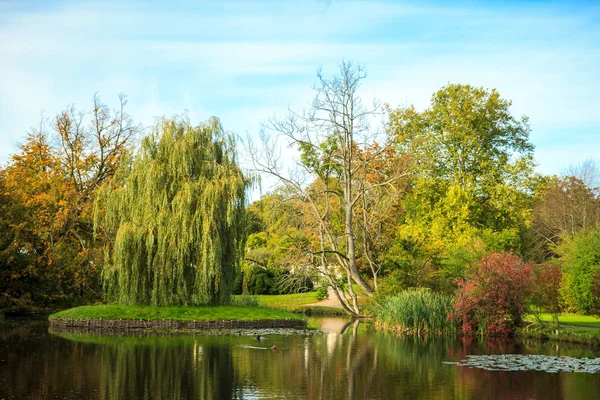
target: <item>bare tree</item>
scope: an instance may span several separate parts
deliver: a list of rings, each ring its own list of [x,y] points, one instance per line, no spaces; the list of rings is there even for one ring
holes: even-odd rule
[[[305,250],[312,258],[320,273],[326,277],[344,308],[350,313],[360,313],[357,296],[351,284],[356,283],[367,296],[373,296],[380,258],[376,253],[381,248],[378,243],[386,218],[375,219],[389,211],[402,178],[407,175],[406,165],[387,144],[378,146],[379,133],[371,128],[371,120],[380,112],[377,103],[371,109],[364,106],[357,92],[365,76],[364,68],[348,63],[341,63],[339,76],[325,78],[319,69],[317,83],[314,88],[316,94],[309,110],[298,113],[290,110],[286,119],[270,119],[265,127],[278,135],[273,141],[263,130],[261,148],[249,145],[256,172],[274,176],[284,185],[291,201],[297,201],[307,217],[306,229],[311,229],[317,244]],[[279,137],[285,139],[288,145],[297,148],[301,156],[294,171],[285,172],[277,150]],[[370,272],[372,285],[360,270],[361,266]],[[345,277],[345,285],[340,284],[340,269]],[[348,296],[341,290],[344,285]]]
[[[589,159],[578,164],[569,166],[563,173],[563,178],[570,177],[568,176],[574,177],[580,180],[591,190],[598,196],[600,196],[600,164],[593,159]]]
[[[93,109],[91,114],[77,111],[73,104],[55,118],[55,128],[59,138],[64,166],[68,172],[70,177],[78,192],[87,195],[114,173],[115,169],[122,158],[133,146],[135,137],[141,130],[140,125],[134,124],[132,118],[124,110],[127,103],[126,96],[122,94],[119,95],[119,107],[112,111],[100,101],[99,97],[96,93],[93,100]],[[86,125],[84,118],[91,117],[90,123]]]
[[[72,105],[55,117],[54,124],[58,145],[57,150],[62,166],[68,177],[76,194],[69,208],[68,216],[59,232],[58,237],[69,234],[76,236],[81,246],[82,250],[87,251],[86,240],[82,237],[91,235],[92,227],[90,218],[81,218],[82,214],[91,214],[91,201],[97,188],[104,182],[113,175],[118,166],[133,147],[138,134],[142,131],[141,125],[134,123],[132,118],[125,110],[127,102],[125,95],[119,94],[119,106],[113,110],[101,102],[97,93],[93,99],[93,108],[91,112],[85,112],[79,111]],[[81,231],[85,231],[85,235],[81,235]]]

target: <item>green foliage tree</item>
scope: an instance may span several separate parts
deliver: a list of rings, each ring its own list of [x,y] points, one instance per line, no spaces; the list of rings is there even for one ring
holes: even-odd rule
[[[388,130],[396,139],[400,152],[410,154],[412,158],[411,190],[403,203],[406,212],[404,222],[399,229],[393,257],[413,263],[421,270],[428,270],[419,283],[442,287],[461,274],[464,266],[481,255],[481,249],[488,251],[519,250],[522,236],[529,217],[529,205],[533,174],[532,144],[528,140],[530,130],[526,116],[518,120],[509,113],[511,102],[500,97],[498,92],[468,85],[452,84],[441,89],[432,96],[430,108],[420,112],[413,107],[393,109],[388,107]]]
[[[276,192],[264,196],[259,200],[247,206],[246,211],[247,219],[252,228],[246,226],[249,234],[246,244],[244,275],[244,287],[246,292],[250,293],[259,294],[255,288],[255,275],[268,275],[270,280],[269,290],[261,290],[273,294],[280,294],[297,293],[309,291],[313,285],[314,272],[303,248],[310,239],[308,233],[302,230],[303,215],[293,202],[285,201],[282,193]]]
[[[221,304],[227,303],[244,248],[245,237],[244,216],[245,191],[249,182],[243,175],[236,162],[235,144],[232,136],[224,132],[218,120],[214,118],[195,128],[186,119],[166,120],[159,123],[152,134],[144,139],[137,154],[117,171],[113,181],[101,189],[96,206],[96,224],[115,240],[108,248],[104,273],[105,294],[108,301],[126,304],[177,305]]]
[[[558,248],[558,253],[560,254],[563,274],[563,282],[561,291],[566,304],[571,310],[587,314],[600,314],[600,229],[593,230],[581,230],[572,238],[566,239]]]

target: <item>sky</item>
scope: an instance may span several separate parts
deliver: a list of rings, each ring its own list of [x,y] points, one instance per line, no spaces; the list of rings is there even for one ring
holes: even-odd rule
[[[185,2],[0,0],[0,163],[5,164],[32,127],[38,126],[42,116],[52,117],[73,103],[79,110],[90,110],[95,92],[107,104],[116,108],[119,92],[128,95],[128,112],[145,126],[151,126],[157,117],[186,113],[194,124],[216,115],[226,129],[242,136],[256,136],[267,117],[284,115],[287,109],[305,109],[312,98],[317,69],[321,67],[326,75],[334,75],[342,60],[362,64],[368,72],[360,94],[367,102],[374,98],[393,107],[413,105],[419,110],[428,107],[432,93],[451,82],[497,89],[502,97],[512,100],[512,115],[529,117],[539,172],[556,175],[572,164],[600,157],[600,2],[554,1],[413,1],[189,1]]]

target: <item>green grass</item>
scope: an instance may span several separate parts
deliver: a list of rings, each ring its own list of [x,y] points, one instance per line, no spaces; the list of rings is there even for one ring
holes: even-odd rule
[[[600,328],[600,318],[592,316],[581,315],[577,314],[565,313],[561,313],[559,316],[559,323],[562,325],[572,325],[584,327]],[[548,313],[540,313],[539,316],[542,322],[552,323],[552,315]],[[536,316],[531,315],[526,318],[530,321],[536,321]]]
[[[316,296],[316,292],[310,292],[306,293],[291,294],[281,295],[264,295],[256,296],[258,299],[259,305],[269,307],[283,307],[300,306],[314,303],[318,302]]]
[[[593,316],[589,316],[569,313],[563,313],[559,314],[559,326],[557,327],[552,325],[552,314],[548,313],[542,313],[535,315],[529,315],[526,319],[533,323],[521,329],[520,334],[525,337],[542,338],[559,341],[568,342],[590,344],[600,346],[600,319]],[[540,325],[537,321],[537,315],[544,324]]]
[[[298,314],[302,314],[306,316],[324,316],[322,317],[331,316],[347,316],[348,314],[342,309],[337,307],[315,306],[305,306],[302,305],[298,306],[280,306],[277,308]]]
[[[249,296],[237,295],[232,297],[233,304],[243,304],[247,303],[250,305],[255,302],[260,306],[274,308],[298,314],[302,314],[308,316],[343,316],[348,315],[340,308],[336,307],[314,306],[309,304],[317,303],[316,292],[280,295],[267,295]]]
[[[177,306],[165,307],[122,305],[99,305],[95,306],[82,306],[58,312],[49,316],[50,319],[57,318],[86,319],[127,319],[193,321],[222,320],[240,320],[244,321],[259,320],[303,319],[301,317],[292,313],[282,310],[264,307],[220,306],[207,306],[195,307]]]

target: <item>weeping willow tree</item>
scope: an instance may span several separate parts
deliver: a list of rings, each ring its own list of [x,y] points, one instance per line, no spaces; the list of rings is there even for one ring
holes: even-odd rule
[[[111,238],[103,274],[106,301],[124,304],[175,305],[223,304],[227,302],[244,247],[244,215],[245,193],[248,183],[236,163],[234,139],[224,132],[218,120],[214,118],[202,125],[193,128],[187,120],[164,120],[157,125],[153,133],[144,139],[138,152],[122,165],[111,182],[101,189],[96,202],[96,225]]]

